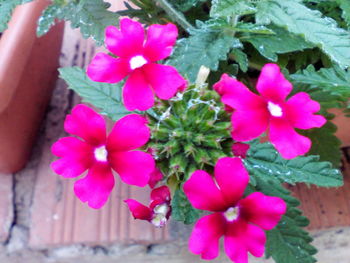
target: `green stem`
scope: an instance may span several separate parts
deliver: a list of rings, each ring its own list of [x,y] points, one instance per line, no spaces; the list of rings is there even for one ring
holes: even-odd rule
[[[172,18],[184,29],[188,32],[189,32],[189,29],[193,29],[193,27],[186,19],[183,14],[175,9],[174,8],[167,0],[153,0]]]

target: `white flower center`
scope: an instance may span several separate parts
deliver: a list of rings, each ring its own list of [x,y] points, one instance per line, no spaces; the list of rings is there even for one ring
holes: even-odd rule
[[[107,161],[107,157],[108,153],[104,144],[103,146],[101,146],[97,148],[95,148],[94,153],[95,159],[98,161],[105,162]]]
[[[161,214],[166,215],[168,213],[169,209],[167,204],[161,204],[163,205],[158,205],[153,209],[156,214]]]
[[[239,214],[239,208],[237,207],[231,207],[227,209],[225,213],[224,211],[224,215],[227,220],[227,221],[232,222],[238,218]]]
[[[167,220],[165,215],[161,214],[155,214],[154,218],[151,221],[152,224],[157,227],[162,227],[166,224]]]
[[[147,61],[143,56],[139,55],[132,57],[129,62],[130,64],[130,68],[133,70],[141,67],[147,63]]]
[[[268,102],[268,109],[272,116],[277,117],[281,117],[283,114],[282,108],[278,105],[272,102]]]

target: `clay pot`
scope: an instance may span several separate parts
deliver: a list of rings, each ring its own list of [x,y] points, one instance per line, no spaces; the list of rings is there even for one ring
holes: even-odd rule
[[[45,0],[37,0],[30,3],[17,7],[7,29],[2,35],[0,39],[0,173],[11,173],[17,171],[23,167],[29,158],[34,139],[52,92],[57,75],[58,62],[63,36],[63,24],[61,23],[53,27],[48,34],[40,38],[36,38],[36,31],[37,21],[43,9],[47,6],[49,2]]]

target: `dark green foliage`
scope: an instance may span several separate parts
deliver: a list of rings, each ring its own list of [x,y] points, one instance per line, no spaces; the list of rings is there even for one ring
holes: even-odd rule
[[[171,203],[172,209],[172,219],[183,222],[185,224],[191,224],[195,222],[199,217],[201,213],[201,211],[194,208],[192,206],[189,202],[183,191],[181,187],[176,190]]]

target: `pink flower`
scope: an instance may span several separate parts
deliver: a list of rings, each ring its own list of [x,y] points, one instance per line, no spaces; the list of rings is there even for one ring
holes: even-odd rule
[[[170,199],[171,201],[169,188],[166,186],[161,186],[161,187],[153,189],[151,193],[151,197],[150,206],[148,207],[142,204],[137,201],[132,199],[124,200],[127,204],[135,219],[147,220],[157,227],[163,227],[166,223],[170,216],[171,212]]]
[[[148,184],[152,190],[157,184],[157,183],[163,179],[163,175],[160,170],[156,167],[154,171],[151,173],[150,178]]]
[[[87,176],[75,182],[74,189],[75,193],[82,202],[87,202],[90,207],[97,209],[103,206],[107,200],[114,186],[115,182],[112,169],[116,171],[125,183],[142,187],[149,183],[150,175],[155,167],[155,162],[150,154],[140,151],[132,151],[144,145],[150,139],[150,130],[146,125],[147,121],[143,116],[136,114],[127,115],[116,122],[110,134],[106,137],[106,125],[104,119],[98,114],[90,108],[81,104],[74,107],[71,114],[67,115],[64,126],[65,131],[81,138],[83,140],[73,137],[65,137],[58,140],[52,147],[53,154],[61,158],[53,162],[51,166],[54,171],[64,177],[69,178],[77,177],[88,170]]]
[[[237,142],[232,145],[232,151],[234,155],[235,156],[243,158],[243,159],[246,158],[247,153],[250,147],[250,145],[248,144]]]
[[[264,230],[270,230],[275,227],[283,215],[286,211],[286,203],[280,198],[267,196],[259,192],[255,192],[242,199],[243,194],[249,181],[249,176],[240,159],[236,158],[225,157],[218,160],[214,170],[215,180],[205,171],[199,170],[195,171],[189,180],[185,183],[183,188],[185,193],[193,207],[197,209],[212,211],[213,213],[203,217],[196,222],[189,241],[189,248],[192,253],[197,254],[201,254],[202,259],[213,259],[217,257],[219,252],[219,239],[224,235],[224,244],[226,253],[230,259],[236,263],[248,263],[248,252],[257,257],[261,257],[264,252],[266,237]]]
[[[186,82],[174,67],[155,63],[154,62],[167,58],[171,53],[178,34],[177,27],[173,24],[160,25],[156,24],[150,26],[147,31],[147,36],[145,42],[145,33],[141,23],[125,18],[120,21],[120,29],[113,26],[106,27],[106,34],[105,43],[110,52],[119,57],[118,59],[103,53],[98,53],[94,58],[88,67],[87,72],[88,76],[94,81],[112,83],[116,83],[128,76],[123,92],[123,96],[125,107],[129,110],[139,110],[143,111],[151,108],[154,104],[154,92],[160,99],[167,100],[173,97],[177,92],[186,86]]]
[[[257,89],[261,96],[259,96],[250,91],[244,84],[224,74],[219,82],[214,85],[214,89],[222,96],[222,102],[235,110],[231,117],[233,128],[232,136],[234,140],[241,141],[248,141],[258,137],[269,128],[269,139],[284,158],[291,159],[297,156],[302,155],[309,151],[311,144],[310,139],[297,133],[294,129],[307,129],[324,126],[326,119],[322,116],[313,114],[320,110],[320,106],[318,102],[312,100],[308,94],[304,92],[299,92],[286,100],[287,95],[292,91],[292,84],[285,78],[276,64],[266,64],[262,70],[257,83]]]

